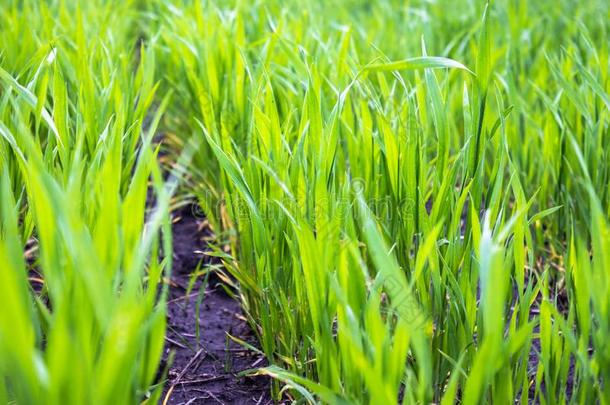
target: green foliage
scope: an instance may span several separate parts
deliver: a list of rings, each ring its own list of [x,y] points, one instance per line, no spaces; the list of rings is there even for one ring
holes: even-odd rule
[[[573,284],[587,265],[601,269],[594,242],[601,232],[592,228],[591,208],[579,202],[595,199],[602,224],[608,217],[608,59],[607,6],[601,2],[549,2],[501,1],[476,7],[468,2],[364,2],[266,2],[259,4],[184,3],[176,7],[160,6],[159,60],[168,61],[161,70],[181,101],[165,123],[172,134],[202,132],[206,140],[196,161],[200,200],[222,243],[232,245],[231,257],[223,256],[226,266],[240,283],[244,306],[272,367],[260,371],[285,382],[294,396],[331,403],[464,402],[560,401],[587,402],[605,397],[608,376],[598,364],[602,349],[589,345],[593,333],[606,334],[602,313],[592,313],[595,325],[581,325],[578,305],[586,312],[595,300]],[[599,275],[597,297],[604,297],[609,282]],[[580,263],[572,251],[584,252]]]
[[[154,384],[164,332],[164,296],[157,296],[163,270],[171,268],[167,206],[171,187],[162,187],[152,135],[162,133],[170,156],[194,152],[192,164],[177,163],[191,175],[181,190],[196,196],[218,238],[214,252],[239,284],[243,307],[270,365],[257,371],[274,377],[273,394],[310,402],[357,403],[607,403],[610,396],[610,355],[604,340],[610,333],[610,222],[610,105],[608,3],[604,1],[451,0],[231,1],[7,1],[0,11],[0,118],[1,216],[0,225],[1,292],[8,308],[0,320],[0,401],[78,403],[155,401]],[[33,264],[22,261],[26,241],[35,240],[40,252]],[[157,197],[156,215],[144,215],[150,178]],[[41,292],[33,291],[27,270],[37,270],[45,281]],[[166,262],[157,253],[162,232]]]
[[[156,118],[149,107],[155,98],[154,57],[150,47],[142,47],[136,63],[135,38],[127,35],[129,17],[120,17],[125,9],[77,7],[33,2],[9,2],[0,7],[2,47],[0,61],[0,259],[4,264],[0,270],[0,293],[6,301],[0,319],[0,402],[37,404],[134,403],[147,398],[155,403],[162,386],[154,387],[164,342],[165,326],[165,296],[160,285],[165,269],[171,268],[171,241],[167,216],[169,196],[165,189],[151,142],[163,107],[159,108]],[[103,35],[83,23],[93,18],[114,18],[117,25]],[[147,195],[155,196],[158,204],[146,215]],[[161,251],[160,229],[166,234]],[[158,252],[165,252],[166,260],[161,259]]]

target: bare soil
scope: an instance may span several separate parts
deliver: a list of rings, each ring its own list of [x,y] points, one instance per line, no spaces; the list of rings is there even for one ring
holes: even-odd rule
[[[173,351],[173,361],[168,369],[166,387],[160,401],[169,404],[265,404],[273,403],[270,396],[270,382],[268,377],[246,375],[242,372],[266,365],[264,357],[255,351],[245,348],[229,338],[229,334],[256,347],[256,340],[241,311],[240,304],[233,297],[228,287],[212,274],[204,286],[203,277],[199,277],[193,288],[187,291],[191,275],[201,261],[210,261],[199,252],[207,250],[205,238],[209,233],[203,225],[203,220],[195,216],[189,209],[185,208],[174,214],[173,234],[174,254],[174,263],[168,300],[166,340],[162,368],[166,367]],[[197,299],[204,288],[198,316],[197,311]],[[198,340],[196,331],[197,321],[200,329]]]

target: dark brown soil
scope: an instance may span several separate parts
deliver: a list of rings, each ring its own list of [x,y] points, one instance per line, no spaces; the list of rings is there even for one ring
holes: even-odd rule
[[[195,217],[189,209],[183,209],[174,214],[173,236],[174,240],[174,265],[168,301],[168,310],[166,342],[162,366],[166,365],[174,352],[174,359],[169,368],[165,390],[161,398],[161,403],[174,404],[273,404],[270,398],[270,382],[267,377],[242,375],[243,371],[254,369],[265,365],[265,357],[234,342],[229,335],[256,346],[256,340],[241,312],[240,304],[231,296],[232,292],[212,273],[204,286],[204,276],[200,276],[192,289],[188,291],[191,275],[201,261],[209,264],[209,259],[198,253],[206,250],[205,236],[210,234],[203,225],[203,220]],[[204,290],[199,312],[197,317],[197,301],[202,288]],[[199,340],[196,331],[196,321],[200,326]]]

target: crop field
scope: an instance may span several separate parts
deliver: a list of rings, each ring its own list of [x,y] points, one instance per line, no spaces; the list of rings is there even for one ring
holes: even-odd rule
[[[0,404],[480,404],[610,404],[610,2],[603,0],[0,0]]]

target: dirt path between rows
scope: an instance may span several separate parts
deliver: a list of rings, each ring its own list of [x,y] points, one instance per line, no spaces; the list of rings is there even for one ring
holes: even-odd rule
[[[173,213],[174,263],[168,301],[166,338],[162,368],[167,364],[171,352],[174,352],[174,359],[169,369],[165,389],[160,403],[189,405],[198,404],[271,404],[269,378],[261,376],[251,377],[239,375],[242,371],[264,366],[264,357],[254,351],[246,349],[229,338],[230,335],[256,346],[256,340],[241,311],[240,304],[225,291],[225,287],[216,276],[210,275],[206,286],[201,276],[189,293],[188,286],[193,272],[202,258],[208,264],[210,259],[197,252],[206,251],[205,237],[210,235],[203,225],[203,220],[195,217],[189,208]],[[197,318],[197,301],[203,287],[203,297]],[[197,321],[200,328],[198,342],[197,335]]]

